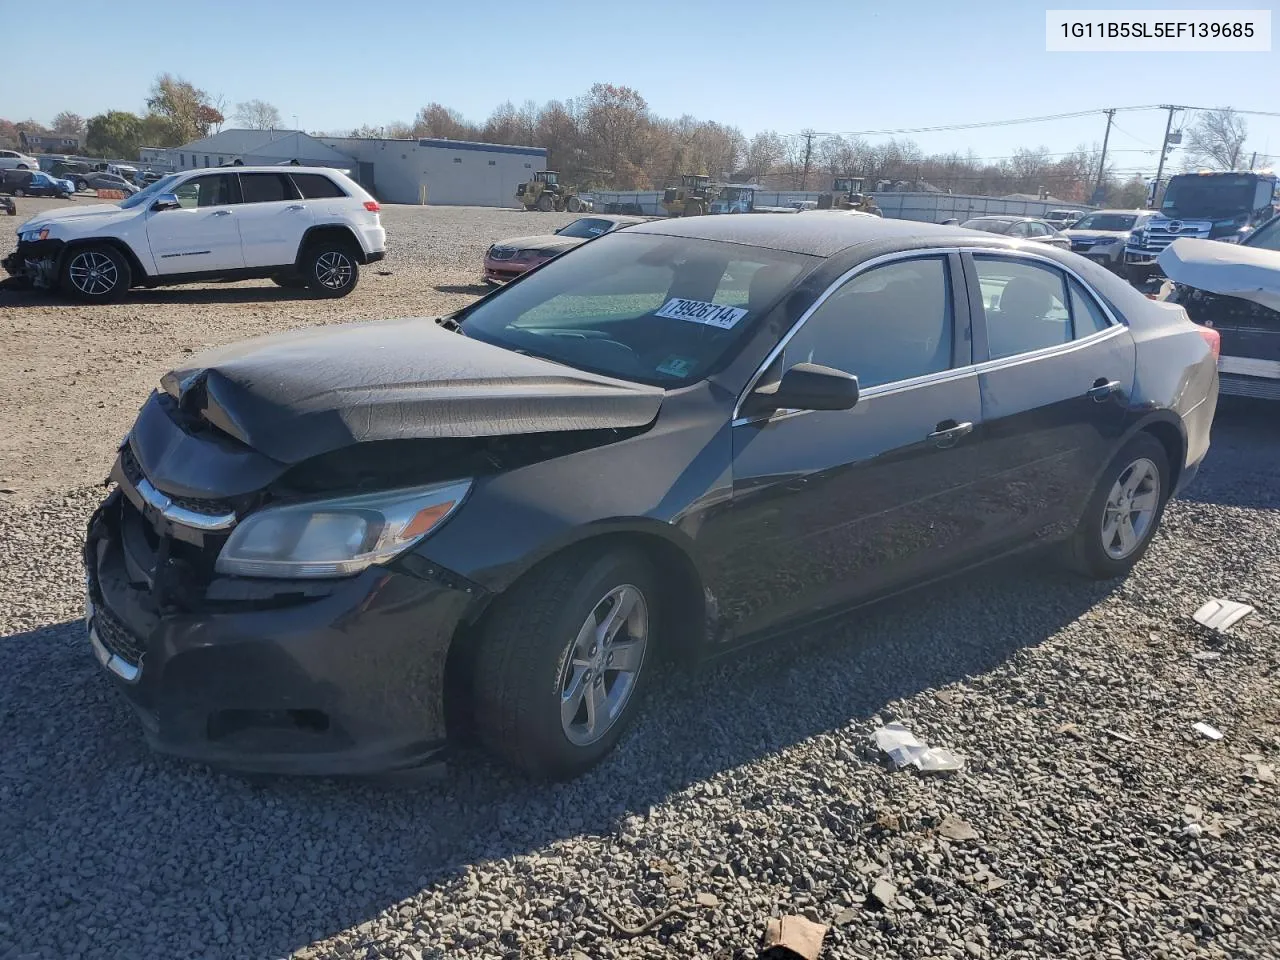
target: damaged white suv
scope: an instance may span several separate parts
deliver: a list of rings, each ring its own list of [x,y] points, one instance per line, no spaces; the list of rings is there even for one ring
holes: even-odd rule
[[[327,168],[292,166],[238,167],[195,170],[169,175],[119,203],[68,207],[41,213],[18,228],[18,248],[2,261],[10,282],[63,292],[85,302],[108,302],[132,288],[199,282],[270,278],[283,287],[307,288],[321,297],[343,297],[357,285],[360,265],[382,260],[386,252],[378,201],[342,172]]]

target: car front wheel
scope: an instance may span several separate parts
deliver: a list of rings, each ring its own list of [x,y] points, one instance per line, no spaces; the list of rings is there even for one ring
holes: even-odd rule
[[[1163,445],[1150,434],[1143,432],[1135,436],[1108,465],[1091,497],[1074,535],[1067,545],[1069,565],[1086,576],[1096,579],[1111,579],[1125,575],[1144,555],[1161,523],[1165,506],[1172,492],[1168,459]]]
[[[121,253],[109,245],[99,245],[73,250],[65,259],[61,276],[61,288],[71,297],[85,302],[103,303],[118,299],[132,286],[131,270],[127,261]]]
[[[527,577],[499,602],[483,629],[473,675],[473,703],[477,732],[488,749],[527,774],[538,778],[565,779],[586,771],[610,752],[633,717],[656,651],[651,632],[658,619],[658,597],[652,568],[642,557],[625,549],[605,552],[581,552],[553,560]]]
[[[356,286],[359,276],[359,265],[350,248],[345,244],[321,243],[310,248],[304,259],[302,274],[306,279],[306,285],[313,293],[326,298],[338,298],[347,296]]]

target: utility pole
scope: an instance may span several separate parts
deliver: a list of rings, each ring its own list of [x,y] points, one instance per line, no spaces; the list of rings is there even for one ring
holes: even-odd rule
[[[813,141],[815,136],[815,132],[809,131],[802,134],[806,140],[806,144],[802,177],[801,190],[807,190],[807,179],[809,174],[811,163]]]
[[[1249,170],[1253,172],[1256,161],[1257,156],[1257,152],[1255,150],[1252,155]]]
[[[1172,127],[1172,123],[1175,110],[1183,109],[1172,105],[1162,105],[1168,112],[1168,116],[1165,133],[1162,142],[1161,152],[1151,197],[1151,208],[1155,208],[1159,192],[1162,173],[1167,153],[1169,138]]]
[[[1094,203],[1100,203],[1102,199],[1098,196],[1102,189],[1106,157],[1109,140],[1109,135],[1116,109],[1111,107],[1105,111],[1107,116],[1107,121],[1101,153],[1101,157],[1093,196],[1090,200]]]

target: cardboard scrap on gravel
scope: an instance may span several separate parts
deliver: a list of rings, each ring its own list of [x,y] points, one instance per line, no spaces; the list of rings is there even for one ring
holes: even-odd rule
[[[762,957],[778,959],[799,957],[805,960],[818,960],[828,927],[799,916],[789,915],[781,918],[770,918],[767,922],[762,948]]]
[[[979,839],[980,835],[973,826],[964,820],[953,815],[946,815],[939,824],[937,830],[938,834],[948,839],[959,842]]]
[[[1220,632],[1225,633],[1236,623],[1253,613],[1255,608],[1248,604],[1217,598],[1212,598],[1200,607],[1193,616],[1196,621],[1207,628]]]

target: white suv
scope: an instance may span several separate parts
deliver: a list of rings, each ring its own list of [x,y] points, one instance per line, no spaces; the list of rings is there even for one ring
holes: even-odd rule
[[[0,151],[0,170],[9,169],[22,169],[39,170],[38,159],[16,151],[4,149]]]
[[[307,288],[325,298],[346,296],[357,284],[360,265],[381,260],[385,254],[385,231],[380,222],[379,203],[340,171],[320,167],[242,166],[187,171],[169,175],[117,204],[66,207],[37,215],[18,228],[19,247],[1,262],[10,275],[41,289],[60,289],[87,303],[115,300],[133,286],[155,286],[204,281],[270,278],[283,287]]]

